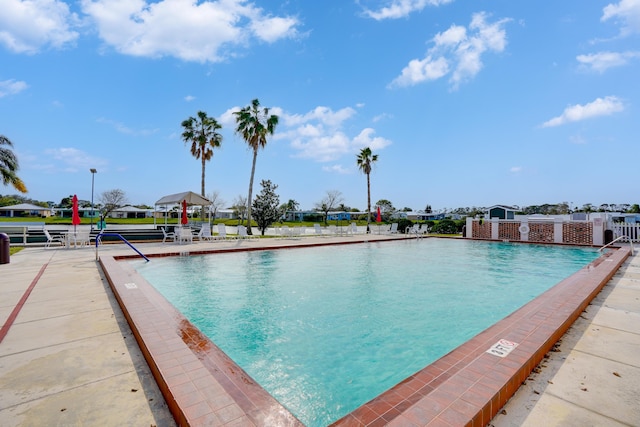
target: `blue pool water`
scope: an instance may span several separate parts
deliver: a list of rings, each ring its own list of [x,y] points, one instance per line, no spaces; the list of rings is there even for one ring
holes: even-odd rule
[[[324,426],[336,420],[426,366],[597,258],[598,253],[592,249],[440,239],[404,241],[154,259],[148,263],[133,261],[138,272],[262,386],[308,426]]]

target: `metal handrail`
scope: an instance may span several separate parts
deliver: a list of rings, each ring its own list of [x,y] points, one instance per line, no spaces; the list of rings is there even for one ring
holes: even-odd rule
[[[635,254],[634,253],[634,249],[633,244],[631,238],[625,235],[622,235],[613,240],[607,244],[598,249],[599,253],[600,252],[607,247],[620,240],[626,238],[629,242],[631,249],[631,255]]]
[[[130,247],[148,262],[151,261],[121,235],[118,233],[104,233],[100,232],[96,237],[96,262],[99,258],[98,253],[98,247],[102,236],[108,236],[117,237],[120,239]]]

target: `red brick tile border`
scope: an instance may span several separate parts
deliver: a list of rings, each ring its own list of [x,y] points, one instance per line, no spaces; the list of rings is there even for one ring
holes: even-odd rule
[[[609,252],[521,308],[436,361],[336,422],[331,426],[485,426],[496,414],[618,269],[631,252],[624,248]],[[170,304],[129,265],[106,256],[100,258],[100,264],[133,331],[137,341],[176,420],[181,425],[303,426],[301,422],[272,397]],[[518,344],[505,358],[485,352],[502,338]]]

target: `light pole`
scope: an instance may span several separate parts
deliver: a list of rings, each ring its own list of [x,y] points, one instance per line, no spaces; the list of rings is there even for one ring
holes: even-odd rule
[[[95,168],[91,168],[90,171],[92,175],[92,180],[91,201],[91,217],[90,221],[91,225],[90,226],[90,230],[93,231],[93,227],[94,209],[94,181],[95,173],[97,173],[97,171]]]

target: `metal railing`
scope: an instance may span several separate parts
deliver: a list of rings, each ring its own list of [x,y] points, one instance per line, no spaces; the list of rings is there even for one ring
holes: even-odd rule
[[[136,248],[121,235],[117,233],[102,233],[102,232],[97,235],[95,240],[96,244],[96,261],[99,260],[98,249],[102,236],[108,236],[117,237],[125,243],[149,263],[150,260]]]
[[[607,244],[598,249],[599,252],[603,251],[606,247],[610,246],[614,243],[618,241],[623,239],[627,239],[631,247],[631,255],[635,254],[634,253],[634,249],[632,240],[627,236],[623,235],[616,238]]]

